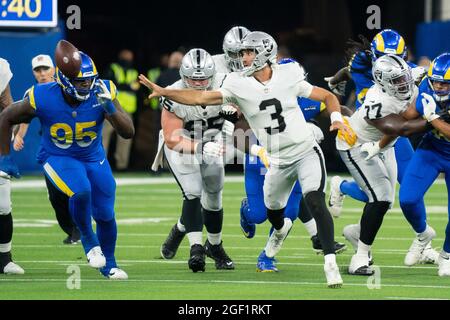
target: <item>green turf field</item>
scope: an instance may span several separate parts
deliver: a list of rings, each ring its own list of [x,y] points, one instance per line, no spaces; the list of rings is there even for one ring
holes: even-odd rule
[[[129,275],[129,281],[115,282],[104,278],[95,270],[88,266],[80,245],[62,245],[64,235],[57,225],[44,187],[14,188],[12,197],[15,226],[13,244],[15,260],[27,271],[24,276],[10,276],[0,275],[0,300],[11,299],[271,299],[450,299],[450,278],[442,278],[437,275],[437,265],[423,265],[410,268],[403,266],[403,258],[413,238],[414,234],[401,213],[397,202],[394,209],[388,213],[374,245],[375,264],[379,266],[380,276],[367,284],[368,278],[347,275],[345,270],[352,253],[350,248],[338,257],[338,263],[341,267],[344,283],[342,289],[328,289],[323,271],[323,256],[317,255],[311,250],[311,242],[300,220],[296,223],[278,256],[280,273],[256,273],[256,258],[264,245],[269,226],[268,222],[259,226],[254,240],[244,238],[239,227],[239,208],[244,192],[243,182],[227,182],[224,191],[224,246],[237,265],[235,271],[216,271],[212,260],[208,259],[205,273],[192,273],[187,266],[189,252],[186,238],[173,262],[159,259],[159,249],[168,232],[179,216],[181,205],[181,196],[177,185],[169,179],[164,183],[151,184],[154,179],[148,178],[130,185],[117,187],[116,212],[119,231],[116,254],[119,264]],[[433,247],[442,247],[447,218],[447,191],[442,181],[437,181],[427,195],[426,202],[429,213],[429,222],[437,232],[437,237],[433,242]],[[336,240],[344,241],[341,232],[346,224],[357,223],[361,214],[362,204],[347,198],[342,216],[335,220]],[[78,266],[80,271],[81,289],[68,289],[75,283],[70,272]]]

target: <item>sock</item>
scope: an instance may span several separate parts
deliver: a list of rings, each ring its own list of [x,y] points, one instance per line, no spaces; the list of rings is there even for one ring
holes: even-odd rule
[[[217,210],[218,211],[208,210],[202,207],[202,212],[204,224],[206,229],[208,233],[214,234],[218,234],[221,233],[222,229],[223,221],[223,209]]]
[[[13,231],[13,221],[11,213],[10,213],[6,215],[0,215],[0,253],[6,253],[11,251],[11,247]]]
[[[336,264],[336,255],[334,254],[326,254],[324,257],[325,264]]]
[[[220,245],[222,241],[222,232],[213,234],[208,232],[207,235],[208,241],[213,245]]]
[[[114,255],[117,237],[117,228],[116,221],[114,218],[108,221],[96,220],[97,227],[96,232],[97,230],[97,235],[102,251],[106,259],[106,265],[104,268],[105,271],[109,272],[110,269],[117,267],[116,261]]]
[[[334,241],[334,224],[331,215],[326,206],[325,201],[325,193],[321,191],[312,191],[307,194],[304,198],[306,204],[308,208],[316,222],[318,231],[318,236],[323,248],[324,255],[331,254],[335,254]]]
[[[305,227],[310,237],[317,235],[317,225],[315,220],[313,219],[311,219],[311,220],[305,223],[304,224]]]
[[[349,182],[345,180],[341,183],[340,187],[340,191],[345,195],[349,195],[352,198],[359,201],[364,202],[368,202],[369,200],[368,196],[363,192],[355,181],[353,181]]]
[[[80,231],[81,235],[81,239],[82,243],[85,253],[88,253],[94,246],[99,246],[99,242],[97,236],[94,232],[92,228],[92,219],[91,221],[92,213],[91,196],[90,192],[83,192],[81,193],[77,193],[69,199],[69,204],[70,212],[75,223]]]
[[[280,230],[283,227],[284,223],[284,208],[277,210],[272,210],[267,208],[267,215],[268,219],[272,225],[276,230]]]
[[[186,232],[186,228],[185,227],[181,222],[181,217],[177,222],[177,227],[179,231],[184,233]]]
[[[367,245],[360,240],[358,242],[358,248],[356,254],[359,255],[368,256],[369,253],[371,248],[371,245]]]
[[[450,252],[450,223],[448,223],[446,227],[445,234],[446,234],[443,247],[443,250],[448,253]]]
[[[199,198],[195,198],[191,200],[184,200],[183,202],[182,215],[180,220],[185,227],[185,231],[188,233],[193,232],[202,232],[203,228],[203,217],[202,217],[200,200]]]
[[[360,224],[361,226],[360,241],[368,245],[372,245],[377,233],[380,228],[385,214],[389,210],[390,203],[386,201],[376,201],[378,202],[367,203],[364,208],[363,215],[362,215]]]
[[[187,238],[188,236],[189,243],[191,247],[196,244],[198,244],[202,245],[202,232],[200,231],[198,232],[191,232],[187,233]]]

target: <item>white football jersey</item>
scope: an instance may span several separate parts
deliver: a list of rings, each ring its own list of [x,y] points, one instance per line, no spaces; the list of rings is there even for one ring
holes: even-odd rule
[[[216,136],[221,131],[224,120],[219,114],[222,108],[222,105],[208,106],[189,106],[177,103],[163,97],[161,103],[166,110],[173,113],[178,117],[183,120],[186,133],[192,138],[198,139],[212,137]],[[217,90],[225,78],[225,74],[216,74],[213,82],[211,86],[212,90]],[[173,89],[186,89],[182,80],[178,80],[178,81],[167,87]]]
[[[414,92],[412,96],[409,100],[400,100],[384,92],[381,87],[376,84],[367,91],[367,93],[363,105],[348,119],[350,124],[357,136],[357,141],[354,146],[358,146],[366,142],[375,142],[380,140],[384,134],[375,127],[369,124],[365,119],[366,118],[373,120],[382,118],[390,114],[399,114],[405,111],[418,94],[418,90],[416,86],[414,86]],[[347,150],[351,148],[346,142],[336,137],[336,146],[338,150]],[[392,145],[396,142],[392,142]]]
[[[10,81],[13,75],[10,69],[10,66],[7,60],[0,58],[0,96],[6,88]]]
[[[301,156],[312,149],[315,144],[313,133],[307,125],[302,112],[297,103],[297,96],[309,97],[313,89],[312,85],[305,80],[304,70],[296,62],[282,65],[272,65],[273,74],[270,80],[266,84],[261,83],[252,76],[247,77],[235,72],[228,74],[219,90],[222,94],[224,103],[232,103],[239,107],[262,146],[266,148],[271,163],[278,165],[287,165],[299,160]]]
[[[221,73],[226,74],[232,72],[228,69],[228,65],[225,58],[225,54],[216,54],[218,55],[213,55],[212,58],[215,64],[215,68],[217,73]]]

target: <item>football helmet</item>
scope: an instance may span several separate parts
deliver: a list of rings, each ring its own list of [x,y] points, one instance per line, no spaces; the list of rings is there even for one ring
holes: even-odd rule
[[[428,79],[429,85],[433,93],[433,96],[436,101],[441,102],[446,101],[450,99],[450,89],[444,90],[439,91],[434,89],[433,82],[439,82],[443,83],[450,84],[450,53],[443,53],[434,59],[429,68],[428,73]]]
[[[382,56],[386,54],[394,54],[404,59],[406,58],[407,54],[407,49],[403,37],[397,32],[391,29],[385,29],[380,32],[376,34],[371,43],[371,47],[372,57],[373,61]]]
[[[243,66],[241,56],[242,71],[243,75],[248,76],[252,75],[256,71],[260,70],[266,66],[266,64],[276,64],[277,44],[273,37],[266,33],[258,31],[254,31],[247,34],[243,39],[241,45],[240,52],[243,50],[253,50],[255,53],[255,58],[250,66]]]
[[[233,72],[236,71],[240,71],[242,66],[240,62],[239,54],[240,46],[242,40],[250,31],[246,28],[242,26],[235,26],[228,31],[225,36],[223,42],[223,51],[225,55],[225,59],[227,63],[229,70]]]
[[[373,65],[372,72],[375,83],[381,87],[387,93],[401,100],[408,100],[413,95],[414,81],[412,77],[411,69],[407,63],[401,58],[396,55],[388,54],[377,59]]]
[[[93,60],[86,54],[80,51],[79,52],[81,59],[81,65],[79,73],[75,78],[70,79],[62,73],[62,72],[58,67],[56,70],[56,80],[58,84],[62,87],[65,93],[79,101],[84,101],[89,99],[90,95],[94,93],[95,84],[98,77],[98,73],[95,65]],[[92,80],[90,87],[85,89],[83,88],[77,88],[73,83],[76,81],[82,81],[88,79]]]
[[[198,90],[206,90],[210,88],[216,73],[215,65],[213,60],[210,54],[203,49],[195,48],[192,49],[183,57],[182,62],[180,69],[180,75],[185,87]],[[196,84],[189,80],[199,81],[206,82],[202,84]]]

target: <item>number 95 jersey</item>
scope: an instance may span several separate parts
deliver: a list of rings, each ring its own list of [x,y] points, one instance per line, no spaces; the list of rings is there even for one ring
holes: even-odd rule
[[[93,94],[85,101],[74,107],[67,103],[64,98],[61,88],[55,81],[51,83],[39,84],[34,86],[30,89],[28,97],[31,105],[36,111],[36,115],[40,120],[42,127],[42,136],[40,148],[37,157],[38,162],[43,163],[50,155],[71,157],[81,161],[102,161],[105,157],[105,153],[103,148],[101,135],[103,126],[104,116],[104,110]],[[115,85],[111,81],[105,80],[104,82],[111,93],[113,101],[117,94]]]

